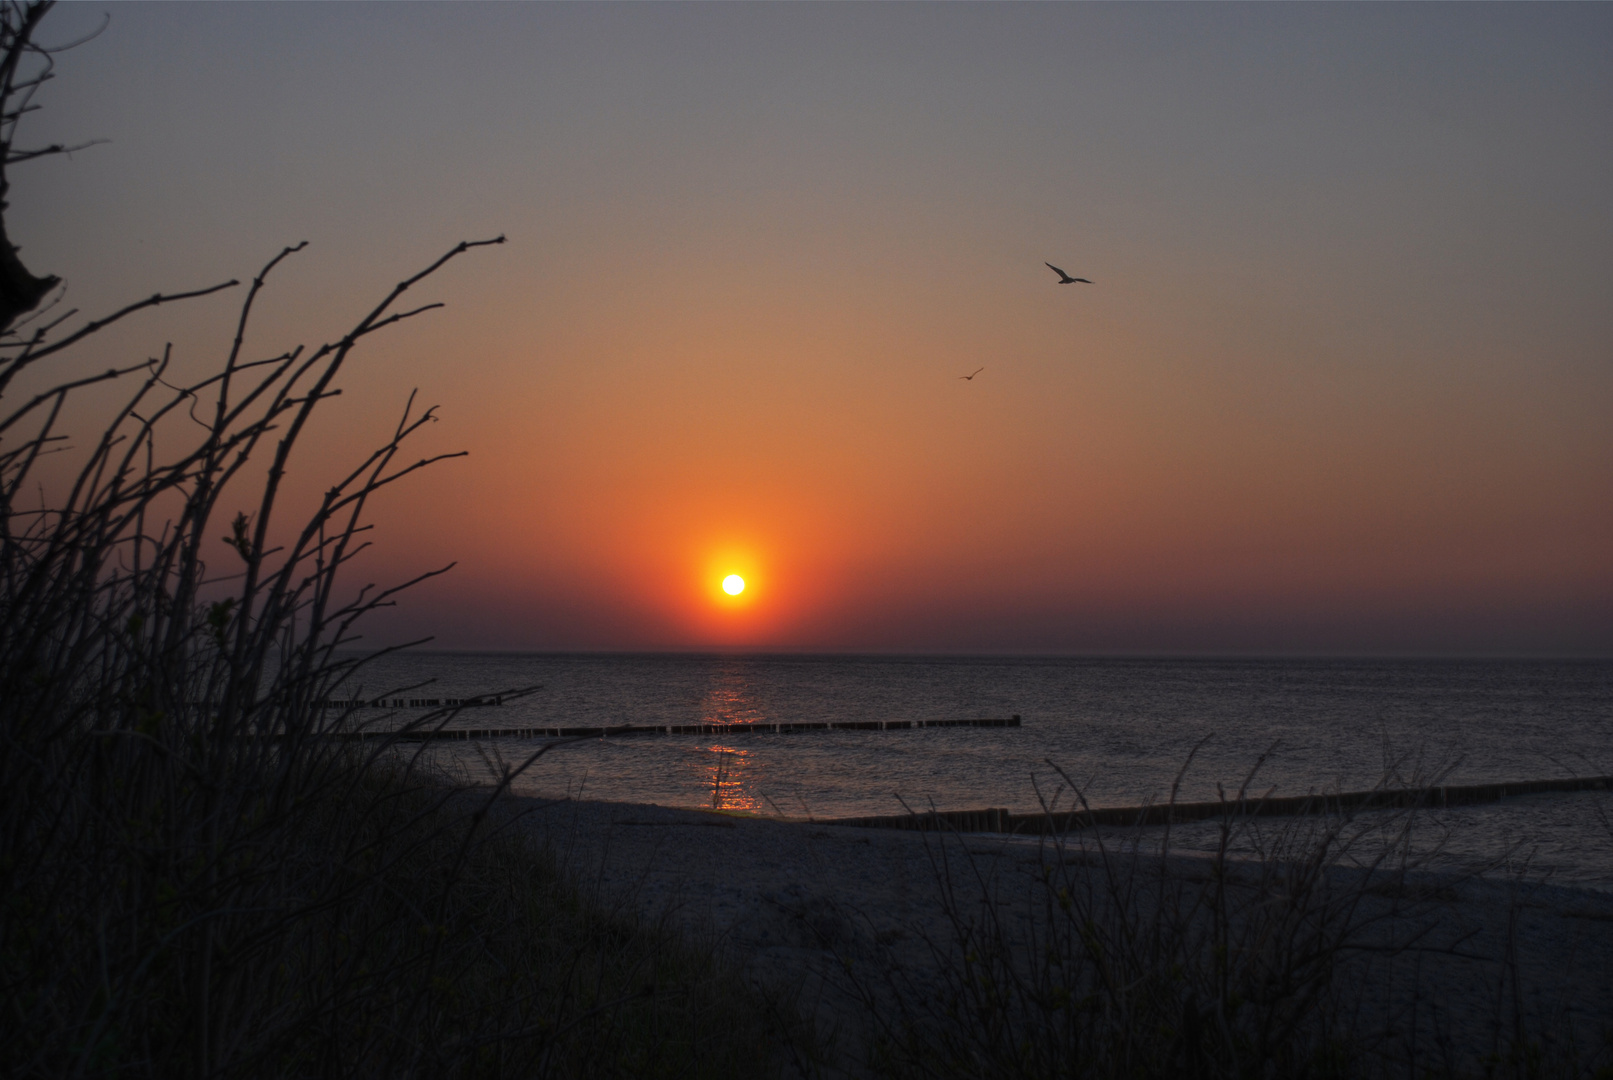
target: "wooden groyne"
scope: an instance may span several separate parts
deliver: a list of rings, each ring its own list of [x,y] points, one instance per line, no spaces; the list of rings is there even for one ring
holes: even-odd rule
[[[1513,797],[1538,794],[1613,790],[1613,777],[1603,776],[1323,794],[1121,807],[1108,807],[1049,813],[1018,814],[999,808],[833,819],[819,824],[929,831],[982,832],[1037,835],[1068,832],[1100,826],[1121,827],[1181,824],[1227,817],[1271,817],[1316,815],[1381,809],[1449,807],[1487,803]]]
[[[957,727],[992,728],[1021,727],[1021,718],[1018,714],[1007,718],[978,718],[941,720],[863,721],[808,723],[704,723],[676,725],[553,726],[488,728],[436,728],[406,731],[366,731],[345,733],[337,737],[365,740],[427,741],[448,740],[481,740],[497,738],[608,738],[655,735],[719,735],[784,734],[836,730],[867,731],[886,731]]]
[[[364,708],[389,709],[416,708],[462,708],[502,706],[504,700],[499,696],[466,698],[388,698],[366,699],[327,699],[315,703],[317,707],[341,710],[348,710]]]

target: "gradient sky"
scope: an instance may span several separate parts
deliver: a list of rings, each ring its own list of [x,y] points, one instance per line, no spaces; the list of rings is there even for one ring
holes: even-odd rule
[[[425,290],[450,306],[368,346],[291,473],[302,494],[315,491],[389,429],[411,388],[442,409],[419,451],[470,450],[387,498],[362,576],[387,582],[457,558],[459,566],[374,627],[379,639],[430,631],[447,647],[992,652],[1613,653],[1613,5],[115,5],[105,33],[63,57],[26,135],[108,143],[15,169],[10,225],[32,271],[66,276],[72,303],[94,313],[140,296],[247,276],[287,242],[311,244],[274,282],[254,342],[261,354],[338,334],[393,283],[461,239],[509,237],[454,264]],[[233,299],[143,315],[80,360],[91,369],[174,345],[187,371],[207,370],[227,346]],[[63,41],[100,21],[102,7],[58,8],[41,38]],[[741,603],[723,602],[718,581],[736,569],[752,583]],[[1058,287],[1045,259],[1096,283]]]

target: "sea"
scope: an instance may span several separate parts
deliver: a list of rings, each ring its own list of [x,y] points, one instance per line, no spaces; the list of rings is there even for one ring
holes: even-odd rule
[[[430,743],[421,750],[434,766],[476,783],[521,767],[511,786],[520,795],[661,804],[817,820],[921,811],[1002,807],[1021,814],[1049,806],[1135,806],[1170,798],[1194,802],[1245,791],[1277,795],[1613,775],[1613,660],[1108,658],[466,653],[404,652],[370,661],[343,691],[354,697],[421,700],[500,695],[501,704],[461,711],[448,726],[487,728],[946,720],[1020,717],[1020,726],[657,735],[559,740],[512,738]],[[1613,796],[1603,791],[1524,796],[1481,805],[1418,811],[1414,845],[1433,866],[1613,891]],[[380,726],[418,718],[425,709],[358,710],[358,719]],[[1215,837],[1203,829],[1179,832],[1177,845],[1214,845]]]

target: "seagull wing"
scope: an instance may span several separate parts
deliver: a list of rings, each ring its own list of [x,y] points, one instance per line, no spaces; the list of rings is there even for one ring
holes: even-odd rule
[[[1056,272],[1061,277],[1061,283],[1068,282],[1072,280],[1066,272],[1050,263],[1045,263],[1048,267]]]
[[[1092,283],[1089,279],[1081,278],[1072,278],[1071,281],[1081,283]]]
[[[966,380],[971,380],[982,371],[984,370],[984,367],[980,367],[970,374],[965,376],[958,377],[959,379]]]

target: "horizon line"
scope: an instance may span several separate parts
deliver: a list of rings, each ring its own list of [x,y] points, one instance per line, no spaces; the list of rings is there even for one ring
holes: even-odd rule
[[[1497,661],[1528,662],[1613,662],[1613,653],[1408,652],[1355,652],[1151,651],[1077,652],[993,651],[967,652],[959,651],[735,649],[709,648],[687,649],[612,649],[432,648],[424,646],[399,650],[393,654],[536,656],[608,658],[723,658],[947,660],[1192,661],[1439,661],[1462,662]],[[341,654],[366,652],[342,649]]]

